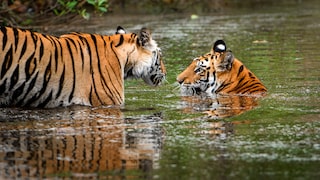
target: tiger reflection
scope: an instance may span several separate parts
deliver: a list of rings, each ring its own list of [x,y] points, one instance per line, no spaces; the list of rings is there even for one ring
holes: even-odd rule
[[[194,127],[200,129],[197,134],[206,135],[210,137],[217,138],[223,140],[227,138],[227,136],[234,134],[234,124],[233,122],[217,121],[207,121],[200,126],[202,127]]]
[[[182,96],[182,106],[183,112],[198,112],[198,111],[206,113],[211,118],[215,119],[219,119],[231,117],[241,114],[247,111],[252,109],[258,105],[258,97],[242,95],[229,95],[227,94],[225,95],[220,94],[212,97],[202,96]]]
[[[0,137],[0,178],[8,179],[17,178],[21,179],[33,177],[40,178],[54,177],[61,175],[73,177],[109,176],[118,177],[126,177],[129,170],[137,171],[146,176],[149,170],[156,166],[162,144],[162,129],[159,123],[154,122],[161,121],[161,117],[157,116],[143,117],[154,123],[144,123],[140,121],[129,121],[124,117],[119,109],[102,108],[92,109],[87,108],[83,109],[80,108],[70,112],[70,108],[66,113],[63,110],[57,111],[58,120],[40,120],[12,121],[1,118]],[[43,110],[38,114],[44,114]],[[32,116],[31,118],[36,118],[36,116]]]

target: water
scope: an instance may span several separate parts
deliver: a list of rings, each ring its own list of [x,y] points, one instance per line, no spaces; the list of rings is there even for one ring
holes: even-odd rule
[[[143,26],[151,27],[154,36],[163,52],[168,73],[167,84],[156,88],[147,86],[140,80],[131,80],[126,82],[126,105],[122,108],[105,107],[101,108],[75,107],[50,109],[1,109],[0,120],[0,179],[46,178],[51,179],[127,179],[268,179],[318,179],[320,175],[320,69],[320,52],[318,48],[320,44],[320,21],[319,2],[313,2],[264,7],[252,9],[245,8],[213,14],[203,14],[192,20],[189,14],[152,16],[147,18],[136,17],[140,20],[127,22],[121,25],[131,31],[136,31]],[[224,39],[237,58],[243,61],[262,81],[268,89],[268,95],[258,101],[258,105],[239,115],[220,119],[208,118],[203,112],[202,102],[191,104],[179,95],[175,78],[190,63],[193,58],[208,52],[215,40]],[[118,24],[108,24],[107,19],[101,18],[100,26],[95,26],[95,32],[112,34]]]

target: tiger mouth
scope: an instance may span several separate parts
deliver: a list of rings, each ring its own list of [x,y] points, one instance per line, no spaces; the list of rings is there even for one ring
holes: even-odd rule
[[[200,85],[196,84],[181,84],[180,87],[181,94],[184,96],[188,96],[197,95],[203,94],[201,93],[203,92]]]
[[[163,81],[164,83],[166,76],[164,73],[157,73],[159,74],[154,74],[147,76],[143,76],[142,78],[148,85],[153,86],[158,86],[162,84]]]
[[[159,74],[155,74],[150,77],[151,79],[152,84],[155,86],[161,85],[162,82],[164,82],[166,75],[163,73]]]
[[[180,90],[182,95],[185,96],[190,96],[195,95],[206,96],[208,95],[208,91],[210,91],[210,87],[211,87],[209,83],[201,81],[199,81],[195,83],[181,83],[180,86]]]

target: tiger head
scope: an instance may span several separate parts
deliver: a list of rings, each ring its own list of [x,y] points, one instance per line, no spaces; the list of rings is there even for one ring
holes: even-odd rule
[[[213,62],[210,58],[210,54],[206,54],[206,55],[195,58],[189,66],[177,77],[177,81],[181,84],[181,91],[183,95],[200,95],[204,93],[205,93],[209,86],[209,82],[214,82],[214,79],[210,78],[210,73],[214,73]]]
[[[178,75],[177,80],[181,85],[181,91],[183,95],[209,95],[221,93],[232,94],[251,94],[266,93],[266,88],[260,81],[251,71],[244,66],[242,62],[235,58],[233,54],[230,50],[227,50],[227,46],[223,40],[219,40],[214,43],[213,49],[207,54],[194,59],[190,65],[180,74]]]
[[[146,28],[142,28],[137,36],[135,33],[130,34],[126,34],[125,30],[119,26],[117,29],[116,34],[120,34],[120,39],[123,38],[128,37],[131,42],[135,43],[135,45],[131,52],[128,53],[127,61],[126,61],[124,69],[124,78],[141,78],[148,84],[154,86],[160,85],[165,78],[166,74],[166,69],[163,62],[161,50],[158,46],[156,42],[152,39],[151,32]]]

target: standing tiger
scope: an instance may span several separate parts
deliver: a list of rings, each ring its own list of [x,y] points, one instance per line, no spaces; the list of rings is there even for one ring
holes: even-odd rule
[[[52,36],[26,30],[8,27],[1,27],[0,36],[0,105],[4,107],[12,106],[17,107],[44,107],[48,108],[61,106],[78,105],[98,106],[103,105],[120,105],[124,103],[124,79],[129,77],[142,78],[147,84],[155,86],[160,84],[165,77],[166,71],[161,56],[161,51],[156,42],[153,40],[149,30],[145,28],[141,29],[138,35],[134,33],[125,34],[124,28],[118,27],[116,35],[106,36],[96,34],[74,33],[66,34],[59,37]]]
[[[256,98],[266,95],[267,89],[257,77],[247,68],[244,65],[240,60],[236,59],[231,51],[227,50],[227,46],[223,40],[219,40],[214,43],[213,49],[207,54],[194,59],[190,65],[180,74],[178,75],[177,80],[180,83],[182,95],[186,96],[193,95],[209,96],[215,99],[211,103],[210,111],[206,113],[212,116],[229,117],[243,112],[252,108],[257,105]],[[194,105],[195,100],[189,101],[194,108]]]

